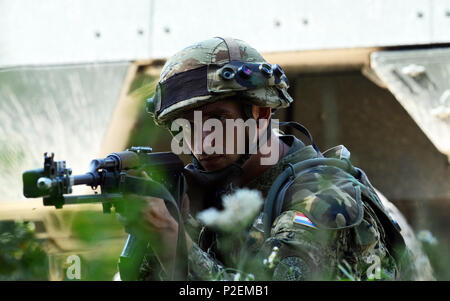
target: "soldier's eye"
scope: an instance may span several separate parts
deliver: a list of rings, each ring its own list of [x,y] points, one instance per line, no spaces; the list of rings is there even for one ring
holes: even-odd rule
[[[228,118],[224,115],[216,115],[212,117],[216,119],[217,119],[221,121],[224,121]]]

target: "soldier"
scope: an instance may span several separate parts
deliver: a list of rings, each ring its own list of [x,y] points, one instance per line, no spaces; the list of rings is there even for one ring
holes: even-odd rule
[[[258,124],[258,138],[270,137],[262,144],[276,150],[273,163],[264,165],[261,160],[268,157],[261,152],[260,144],[255,153],[247,146],[244,153],[206,153],[202,145],[212,130],[201,130],[201,139],[186,140],[194,162],[186,167],[187,173],[191,175],[188,196],[184,203],[186,221],[190,230],[186,234],[188,253],[189,279],[216,280],[254,279],[259,280],[286,280],[387,279],[410,279],[414,276],[410,258],[398,225],[387,212],[363,171],[351,165],[348,151],[341,145],[321,154],[307,131],[297,123],[295,127],[311,138],[310,146],[294,136],[278,134],[272,129],[271,118],[275,110],[288,107],[293,100],[289,94],[287,78],[281,66],[268,64],[256,50],[243,41],[229,38],[212,38],[183,49],[168,60],[163,68],[154,97],[148,101],[148,109],[158,124],[173,130],[173,120],[187,120],[188,124],[182,126],[184,131],[195,131],[195,111],[202,113],[200,129],[210,117],[221,121],[238,119],[264,121]],[[218,230],[209,228],[193,218],[197,212],[209,207],[221,208],[222,197],[242,188],[258,190],[265,199],[264,208],[253,224],[243,231],[244,239],[233,240],[233,235],[226,235]],[[154,243],[166,247],[156,255],[163,264],[170,267],[176,246],[177,224],[160,199],[144,198],[147,205],[143,211],[145,229],[153,234]],[[147,261],[143,267],[143,279],[151,267]],[[247,145],[251,144],[251,135],[246,131]],[[228,141],[218,148],[226,149]]]

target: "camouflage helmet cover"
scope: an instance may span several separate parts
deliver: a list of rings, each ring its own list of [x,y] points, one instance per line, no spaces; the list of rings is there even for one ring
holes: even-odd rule
[[[162,70],[159,82],[156,88],[154,97],[147,100],[147,112],[154,114],[155,120],[160,125],[176,118],[180,113],[220,99],[238,94],[255,105],[274,108],[288,107],[293,100],[287,92],[289,86],[287,78],[281,66],[268,64],[264,58],[252,47],[245,42],[236,39],[215,37],[192,45],[180,51],[171,57],[165,64]]]

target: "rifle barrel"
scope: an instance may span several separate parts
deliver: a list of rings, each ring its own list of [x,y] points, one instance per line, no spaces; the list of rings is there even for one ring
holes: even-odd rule
[[[73,176],[73,185],[80,185],[84,184],[94,186],[99,184],[100,178],[99,176],[95,176],[91,173],[85,173],[87,174]]]

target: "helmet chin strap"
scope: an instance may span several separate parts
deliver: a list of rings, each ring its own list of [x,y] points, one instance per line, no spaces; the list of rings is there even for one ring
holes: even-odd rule
[[[198,201],[200,206],[198,209],[202,210],[212,206],[221,209],[222,207],[221,197],[232,190],[232,182],[243,174],[242,166],[236,162],[222,169],[215,171],[207,171],[201,168],[198,162],[194,157],[194,163],[190,163],[185,167],[184,172],[188,185],[188,194],[190,198]]]

